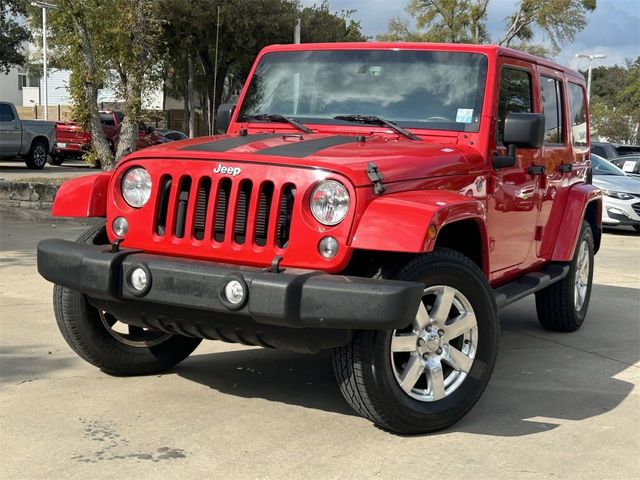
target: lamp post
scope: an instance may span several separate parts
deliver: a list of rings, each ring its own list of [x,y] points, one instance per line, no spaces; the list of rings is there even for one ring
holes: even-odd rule
[[[56,5],[40,1],[32,1],[30,5],[42,9],[42,45],[43,67],[44,113],[44,119],[48,121],[48,89],[47,66],[47,10],[50,9],[54,10],[58,8]]]
[[[599,59],[606,58],[606,55],[602,54],[576,54],[576,58],[588,58],[589,60],[588,70],[587,89],[587,99],[589,103],[590,101],[591,82],[592,76],[592,61],[595,59]]]

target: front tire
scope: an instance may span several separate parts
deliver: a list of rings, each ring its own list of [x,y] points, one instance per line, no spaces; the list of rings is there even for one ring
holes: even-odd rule
[[[31,148],[25,160],[26,166],[30,169],[40,170],[44,168],[45,164],[47,163],[48,149],[47,143],[43,140],[36,139],[32,143]]]
[[[588,222],[584,221],[583,223],[569,271],[564,279],[545,288],[535,294],[537,315],[540,323],[545,329],[564,332],[573,332],[580,328],[584,321],[588,309],[592,286],[594,262],[594,242],[592,230]]]
[[[127,376],[160,373],[174,366],[189,356],[200,343],[201,339],[168,334],[132,326],[125,326],[126,332],[117,331],[115,327],[117,320],[109,313],[100,311],[91,305],[84,294],[55,284],[53,294],[54,312],[59,329],[70,347],[84,360],[110,374]],[[104,225],[100,225],[91,228],[78,239],[79,242],[98,244],[108,243]]]
[[[480,269],[465,256],[447,249],[440,249],[414,259],[392,277],[399,280],[419,281],[425,284],[425,292],[414,321],[404,329],[381,331],[357,331],[351,343],[334,351],[334,370],[343,395],[354,410],[383,429],[402,434],[417,434],[433,432],[450,426],[463,417],[479,399],[491,376],[498,351],[499,335],[498,312],[491,289]]]

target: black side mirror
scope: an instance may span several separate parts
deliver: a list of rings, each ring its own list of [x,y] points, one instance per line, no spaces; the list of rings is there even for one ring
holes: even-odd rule
[[[544,115],[540,113],[517,113],[509,112],[505,118],[504,127],[503,143],[507,146],[507,156],[494,156],[494,167],[495,169],[515,166],[516,161],[516,147],[531,148],[539,148],[543,145],[545,129],[545,122]]]
[[[215,126],[216,131],[222,133],[226,133],[230,124],[230,121],[236,106],[235,104],[221,104],[218,108],[216,117]]]

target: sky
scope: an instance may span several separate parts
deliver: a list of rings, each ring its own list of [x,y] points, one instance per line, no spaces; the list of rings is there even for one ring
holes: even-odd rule
[[[597,0],[597,9],[588,15],[586,28],[578,34],[573,42],[562,46],[562,50],[555,59],[559,63],[574,69],[586,69],[589,60],[575,58],[576,53],[598,54],[606,54],[606,59],[594,60],[593,65],[624,65],[626,58],[636,59],[640,54],[640,0]],[[388,19],[392,17],[409,18],[404,9],[409,0],[328,0],[330,10],[338,12],[342,10],[356,10],[352,17],[360,21],[363,33],[372,37],[387,30]],[[492,39],[497,39],[504,31],[504,19],[516,9],[517,0],[491,0],[488,12],[488,29]],[[302,0],[303,5],[321,4],[321,0]],[[545,43],[544,38],[540,36],[535,40],[540,43]]]

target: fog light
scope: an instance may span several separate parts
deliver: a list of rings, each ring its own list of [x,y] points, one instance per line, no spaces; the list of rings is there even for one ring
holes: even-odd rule
[[[128,230],[128,224],[127,220],[123,217],[117,217],[112,224],[112,230],[115,236],[121,238],[127,234]]]
[[[334,238],[329,236],[321,239],[319,243],[318,249],[321,256],[327,259],[333,259],[337,255],[339,247],[338,241]]]
[[[146,270],[141,267],[135,267],[131,272],[129,278],[129,283],[135,290],[139,292],[143,292],[147,289],[149,281],[149,277]]]
[[[607,207],[607,212],[611,214],[620,215],[622,215],[628,217],[630,216],[625,211],[615,207]]]
[[[224,290],[224,295],[227,301],[234,306],[238,306],[244,301],[245,295],[245,290],[244,286],[240,281],[236,280],[231,280],[225,285]]]

